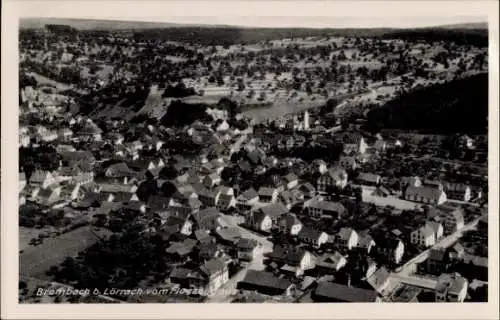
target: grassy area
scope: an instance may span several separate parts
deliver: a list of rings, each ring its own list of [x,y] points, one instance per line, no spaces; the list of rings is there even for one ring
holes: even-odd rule
[[[40,245],[27,247],[22,254],[20,254],[19,260],[20,274],[26,276],[44,278],[46,272],[50,267],[59,265],[66,257],[75,256],[80,252],[96,243],[98,240],[97,234],[101,236],[106,237],[111,234],[108,230],[102,229],[94,233],[91,227],[86,226],[69,232],[53,238],[48,238]]]

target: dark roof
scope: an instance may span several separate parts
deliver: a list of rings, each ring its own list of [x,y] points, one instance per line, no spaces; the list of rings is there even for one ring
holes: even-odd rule
[[[372,183],[376,183],[381,179],[380,175],[378,175],[370,173],[360,173],[357,179],[361,181],[363,181]]]
[[[428,259],[431,260],[441,261],[445,261],[446,259],[446,252],[445,250],[433,249],[431,250],[430,250]]]
[[[271,196],[276,193],[277,190],[275,188],[261,187],[258,192],[259,195],[267,196]]]
[[[209,207],[200,211],[195,214],[194,215],[195,219],[199,222],[205,219],[210,217],[219,216],[220,214],[220,213],[217,209],[213,207]]]
[[[238,200],[243,201],[247,201],[255,198],[258,197],[258,193],[252,188],[250,188],[238,196]]]
[[[226,267],[225,263],[220,260],[216,258],[215,258],[208,261],[200,268],[202,272],[209,276],[221,271]]]
[[[351,287],[335,283],[329,282],[319,282],[318,286],[315,291],[314,294],[318,296],[329,298],[341,301],[350,302],[372,302],[376,301],[378,295],[376,291],[353,287]]]
[[[442,191],[438,189],[431,187],[418,187],[410,186],[406,189],[405,193],[408,197],[408,195],[415,197],[413,196],[423,197],[427,199],[431,199],[438,200],[442,193]]]
[[[291,286],[292,282],[286,279],[277,277],[273,274],[269,272],[263,271],[253,270],[251,269],[247,271],[244,279],[240,283],[248,284],[253,285],[270,288],[276,288],[281,290],[285,290]]]
[[[227,228],[222,228],[216,231],[217,235],[223,239],[227,241],[235,242],[239,240],[242,237],[241,233],[237,227],[229,227]]]
[[[258,210],[260,211],[272,218],[276,218],[284,214],[288,213],[288,209],[282,204],[281,203],[277,203],[275,204],[271,204],[261,208]]]
[[[244,238],[240,238],[236,244],[238,248],[243,249],[253,249],[258,246],[258,242],[256,240],[252,239]]]
[[[282,260],[291,265],[297,265],[302,259],[307,252],[305,249],[297,247],[289,246],[283,246],[279,245],[274,247],[273,251],[266,256],[270,257],[268,258]]]
[[[294,173],[290,173],[288,174],[283,178],[288,182],[291,182],[297,180],[298,180],[297,174],[296,176]]]
[[[318,239],[323,232],[321,230],[309,227],[302,227],[301,230],[298,235],[300,239],[301,238],[305,238],[303,237],[314,239]]]
[[[293,226],[297,224],[301,224],[301,222],[297,217],[295,214],[287,214],[280,218],[279,224],[280,226],[285,227],[289,229]]]
[[[319,200],[314,200],[310,202],[308,206],[314,208],[329,211],[336,212],[340,214],[341,214],[345,213],[346,209],[345,208],[341,203]]]
[[[395,250],[401,241],[400,240],[396,238],[390,237],[384,236],[386,237],[377,237],[377,240],[375,240],[377,247],[379,247],[391,249]]]

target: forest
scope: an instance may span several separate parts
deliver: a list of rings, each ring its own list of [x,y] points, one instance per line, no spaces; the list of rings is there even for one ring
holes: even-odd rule
[[[380,107],[369,111],[367,116],[368,120],[367,126],[370,131],[377,131],[383,128],[409,130],[417,130],[423,133],[444,134],[449,134],[458,132],[470,134],[486,134],[488,127],[488,74],[485,73],[447,82],[442,84],[437,84],[405,93],[389,101]]]

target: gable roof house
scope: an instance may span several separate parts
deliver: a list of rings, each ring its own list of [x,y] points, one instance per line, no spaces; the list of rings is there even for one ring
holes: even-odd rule
[[[336,272],[343,268],[347,263],[347,258],[341,254],[337,251],[333,254],[329,253],[325,253],[317,259],[316,265],[316,269],[322,273],[330,274],[332,272]]]
[[[398,264],[400,263],[404,253],[404,245],[402,241],[398,239],[391,237],[378,237],[375,241],[377,245],[376,248],[378,254],[384,257],[387,261],[393,263]]]
[[[247,225],[255,230],[265,232],[270,232],[272,228],[273,224],[273,222],[270,216],[264,212],[260,210],[256,210],[256,211],[251,212],[246,222]]]
[[[358,236],[358,247],[364,249],[368,254],[370,253],[372,249],[376,244],[372,236],[366,233],[359,233]]]
[[[434,229],[430,226],[426,224],[417,228],[417,229],[411,232],[410,239],[411,243],[414,244],[420,245],[426,247],[430,247],[434,245],[436,241]]]
[[[318,192],[323,192],[321,193],[327,192],[327,189],[331,187],[336,187],[342,189],[346,187],[347,183],[348,177],[347,173],[345,169],[341,167],[333,167],[328,170],[325,174],[321,174],[317,180],[317,188]]]
[[[299,242],[300,241],[310,245],[318,248],[322,246],[323,244],[327,242],[328,238],[328,234],[318,229],[305,226],[303,226],[299,232],[298,235]]]
[[[314,186],[311,183],[307,182],[302,184],[301,184],[298,189],[304,196],[304,198],[308,198],[309,199],[315,196],[316,194],[316,190]]]
[[[278,222],[278,228],[280,232],[294,236],[298,235],[301,230],[303,226],[303,225],[300,221],[295,214],[286,214],[282,216],[281,216]]]
[[[303,248],[297,247],[277,245],[273,249],[273,251],[265,255],[269,260],[269,262],[274,262],[280,266],[287,266],[295,269],[294,270],[296,275],[300,275],[304,273],[304,271],[312,269],[315,267],[316,258],[313,254]]]
[[[316,288],[310,297],[316,302],[354,302],[358,303],[369,302],[381,302],[381,298],[379,296],[376,291],[353,287],[331,282],[321,281]]]
[[[220,195],[220,191],[218,190],[209,190],[205,188],[203,188],[197,192],[199,201],[203,204],[203,207],[217,207]]]
[[[49,171],[35,170],[31,175],[28,181],[30,185],[34,186],[38,186],[42,188],[46,188],[55,183],[56,182],[55,178]]]
[[[298,190],[296,189],[292,189],[294,190],[287,190],[283,192],[279,195],[279,199],[289,210],[296,205],[303,202],[304,198],[304,195]]]
[[[262,202],[271,203],[275,203],[277,200],[278,194],[278,190],[274,188],[262,187],[258,190],[259,200]]]
[[[234,207],[236,204],[236,200],[234,196],[234,192],[233,188],[229,187],[221,186],[218,191],[219,191],[219,197],[216,206],[218,210],[225,211],[229,209]]]
[[[298,184],[299,179],[298,178],[294,173],[288,173],[284,178],[284,179],[286,182],[286,187],[287,189],[291,189],[295,188]]]
[[[34,198],[34,200],[38,203],[45,205],[51,205],[55,203],[61,199],[60,197],[62,188],[61,186],[52,186],[50,187],[44,188],[40,188]]]
[[[240,238],[236,244],[236,248],[238,249],[238,259],[249,261],[252,261],[255,257],[259,248],[259,244],[255,239]]]
[[[461,183],[444,182],[444,191],[445,191],[448,198],[450,199],[469,202],[471,198],[471,187],[465,184]]]
[[[209,208],[204,209],[197,212],[193,214],[195,221],[196,229],[214,230],[218,228],[219,224],[220,213],[217,209],[213,207],[209,207]]]
[[[357,166],[356,158],[351,156],[341,156],[339,160],[340,165],[347,170],[354,170],[356,169],[358,165]]]
[[[415,187],[409,186],[404,193],[404,197],[406,200],[436,205],[440,205],[447,201],[447,197],[445,192],[436,188],[424,186],[419,187]]]
[[[464,210],[460,207],[450,207],[444,206],[440,208],[442,213],[439,216],[437,220],[443,224],[444,234],[448,235],[460,230],[464,227],[465,220],[464,217]]]
[[[245,214],[246,212],[251,211],[253,207],[259,200],[259,196],[257,192],[252,187],[239,195],[238,196],[236,200],[236,206],[237,212],[241,214]]]
[[[379,175],[374,174],[370,173],[360,173],[357,179],[361,184],[366,185],[375,186],[379,184],[380,184],[381,178],[381,176]]]
[[[353,248],[357,247],[359,239],[359,235],[358,234],[354,229],[350,228],[342,228],[335,237],[335,242],[336,242],[343,248],[348,250],[352,250]]]
[[[108,167],[105,171],[105,177],[113,181],[120,182],[124,183],[125,184],[129,183],[136,174],[135,172],[128,167],[126,163],[122,162],[118,162],[120,163],[113,164]]]
[[[338,219],[345,215],[346,211],[345,207],[340,203],[313,199],[307,202],[306,202],[304,206],[308,215],[315,218],[319,218],[323,216],[330,216]]]
[[[337,141],[343,144],[343,152],[348,155],[357,153],[361,154],[365,153],[368,146],[365,141],[362,135],[358,133],[354,132],[347,132],[337,136]]]
[[[291,281],[286,279],[277,277],[272,273],[264,271],[252,270],[248,270],[243,280],[238,282],[237,287],[239,290],[256,291],[263,294],[270,295],[284,295],[286,296],[291,295],[294,285]]]

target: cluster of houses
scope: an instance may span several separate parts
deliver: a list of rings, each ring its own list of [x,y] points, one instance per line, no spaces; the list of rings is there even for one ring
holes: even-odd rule
[[[378,197],[394,196],[394,192],[384,185],[384,178],[374,173],[362,172],[350,181],[349,173],[362,167],[372,153],[381,153],[389,147],[401,147],[401,141],[387,143],[379,135],[373,145],[368,145],[363,136],[356,132],[334,133],[343,146],[343,155],[335,164],[316,159],[301,171],[297,161],[278,159],[270,154],[265,140],[252,135],[252,128],[243,131],[231,128],[225,120],[216,120],[212,125],[198,121],[180,130],[141,124],[129,125],[122,120],[109,120],[100,126],[88,117],[57,115],[57,127],[48,125],[20,126],[20,147],[34,148],[48,143],[57,149],[56,170],[48,170],[36,165],[32,171],[19,173],[20,204],[34,203],[47,208],[67,207],[104,217],[123,208],[141,215],[153,213],[160,217],[160,225],[150,228],[148,232],[158,232],[169,245],[166,251],[175,265],[169,277],[170,283],[215,292],[230,280],[231,270],[243,261],[263,260],[266,270],[249,269],[237,288],[273,295],[292,295],[297,285],[297,280],[351,273],[355,261],[360,275],[356,281],[351,275],[346,283],[320,281],[312,295],[318,301],[378,301],[386,292],[390,282],[386,266],[375,263],[373,256],[383,257],[391,267],[405,262],[405,248],[410,245],[431,248],[442,238],[459,231],[465,226],[462,208],[446,206],[447,199],[469,202],[472,196],[471,186],[411,177],[401,177],[401,199],[433,207],[427,215],[427,219],[404,235],[375,234],[368,230],[357,230],[349,225],[349,211],[341,202],[330,197],[331,193],[344,190],[350,184],[373,187]],[[263,184],[243,190],[237,184],[229,185],[223,178],[223,172],[228,167],[260,175],[278,167],[287,169],[283,175],[272,176]],[[202,146],[202,152],[188,160],[165,147],[170,139],[178,141],[183,139]],[[275,243],[271,251],[263,254],[260,242],[243,236],[240,227],[249,230],[268,242],[276,235],[286,240],[284,244]],[[446,299],[455,286],[440,285],[436,292],[449,292],[435,299]],[[324,226],[324,219],[344,224],[333,231]],[[228,223],[224,215],[235,215],[241,218],[240,226]],[[153,184],[158,191],[150,193],[140,191],[148,183]],[[307,114],[299,127],[310,128]],[[245,155],[235,163],[231,156],[237,153]],[[172,170],[176,175],[166,177]],[[361,253],[362,258],[352,258]],[[362,289],[359,283],[367,284]]]

